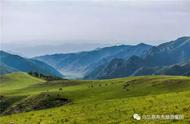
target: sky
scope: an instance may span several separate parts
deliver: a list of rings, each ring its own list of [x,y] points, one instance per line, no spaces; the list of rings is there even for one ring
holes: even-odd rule
[[[87,50],[90,44],[95,47],[119,44],[137,44],[143,42],[148,44],[157,45],[164,42],[174,40],[179,37],[184,36],[190,36],[190,0],[0,0],[0,39],[5,48],[17,52],[25,52],[20,48],[30,48],[45,46],[57,46],[63,45],[66,49],[68,43],[71,50],[53,51],[56,52],[72,52],[72,48],[74,51]],[[81,46],[82,43],[84,45],[77,50],[77,45]],[[74,49],[71,44],[75,44]],[[93,50],[93,47],[89,48]],[[86,47],[85,44],[88,44]]]

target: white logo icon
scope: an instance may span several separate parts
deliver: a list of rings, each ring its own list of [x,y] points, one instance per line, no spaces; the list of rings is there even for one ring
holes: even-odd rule
[[[137,120],[141,120],[141,116],[140,115],[135,113],[134,115],[133,113],[133,118]]]

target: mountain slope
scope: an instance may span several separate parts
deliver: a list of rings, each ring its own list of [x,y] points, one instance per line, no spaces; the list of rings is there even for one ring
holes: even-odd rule
[[[0,75],[14,72],[15,72],[19,71],[6,65],[0,62]]]
[[[20,72],[15,72],[17,73],[13,73],[2,75],[0,75],[1,82],[0,83],[1,90],[0,93],[2,92],[6,92],[10,90],[20,89],[36,84],[45,82],[45,80],[34,77],[26,73]]]
[[[84,78],[87,79],[96,78],[100,79],[105,78],[112,78],[125,77],[130,76],[133,72],[139,68],[144,65],[143,61],[140,57],[136,56],[134,56],[130,57],[128,60],[120,59],[114,59],[107,65],[103,66],[97,70],[97,73],[93,74],[95,72],[90,73],[90,75],[88,75]]]
[[[138,56],[134,57],[134,56],[130,57],[128,60],[120,59],[119,61],[115,61],[115,59],[109,63],[107,64],[101,65],[101,67],[96,67],[96,69],[90,73],[85,76],[86,79],[107,78],[123,77],[133,75],[142,75],[161,74],[176,75],[179,73],[179,75],[184,75],[182,72],[186,70],[189,70],[189,66],[187,66],[179,67],[180,69],[174,69],[178,67],[174,67],[170,67],[167,69],[168,68],[163,66],[169,66],[171,65],[184,63],[190,60],[190,37],[181,37],[183,38],[178,38],[177,40],[162,44],[156,47],[151,47],[149,51],[144,55],[146,56]],[[161,69],[159,73],[157,69],[160,69],[161,66]],[[176,70],[179,72],[177,73]],[[185,72],[188,73],[187,71]]]
[[[166,66],[175,64],[184,63],[190,59],[190,37],[182,37],[180,38],[179,38],[174,41],[168,42],[160,45],[156,47],[152,47],[151,49],[144,59],[145,59],[146,63],[150,66]]]
[[[190,62],[188,62],[184,64],[178,64],[169,66],[159,67],[142,67],[136,70],[131,76],[135,76],[150,75],[184,75],[188,76],[190,75],[189,71],[190,73]]]
[[[127,59],[134,55],[138,56],[142,56],[146,55],[146,53],[152,46],[144,44],[139,44],[135,46],[129,45],[124,45],[108,47],[103,48],[90,51],[77,53],[65,54],[61,54],[47,55],[43,56],[35,57],[35,59],[45,62],[46,62],[50,65],[63,72],[67,72],[78,73],[83,74],[83,75],[92,71],[97,67],[104,64],[109,62],[114,58],[120,58]]]
[[[62,75],[62,74],[49,65],[43,62],[37,60],[24,58],[20,56],[7,53],[8,52],[0,51],[0,55],[1,65],[3,65],[7,67],[11,68],[18,71],[27,72],[36,72],[41,73],[45,75],[59,76],[60,78]]]
[[[188,75],[190,71],[190,62],[187,63],[179,65],[175,65],[167,67],[164,67],[158,71],[155,72],[155,74],[171,75]]]

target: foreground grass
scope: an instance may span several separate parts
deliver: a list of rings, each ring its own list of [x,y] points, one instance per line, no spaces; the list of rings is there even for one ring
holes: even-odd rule
[[[63,80],[64,81],[42,82],[31,84],[26,87],[21,87],[20,89],[4,90],[1,94],[11,99],[13,97],[19,97],[19,98],[32,96],[38,94],[42,92],[53,94],[60,94],[66,98],[71,99],[72,103],[64,106],[48,109],[16,114],[5,116],[0,117],[0,123],[5,124],[12,122],[16,124],[61,124],[65,123],[82,124],[106,124],[110,123],[114,124],[123,123],[123,124],[130,123],[138,123],[131,116],[135,113],[142,115],[160,114],[158,115],[167,114],[183,114],[185,118],[182,120],[142,120],[138,122],[146,124],[169,123],[190,124],[190,77],[174,76],[147,76],[143,77],[134,77],[115,79],[109,80],[77,81],[73,80],[69,81]]]
[[[145,124],[150,123],[154,124],[158,123],[181,123],[179,124],[185,123],[189,124],[190,120],[190,102],[189,95],[190,97],[190,92],[181,92],[179,93],[173,93],[161,95],[152,96],[148,96],[128,98],[109,100],[98,101],[93,103],[79,104],[68,105],[60,107],[50,109],[31,112],[1,117],[0,120],[1,124],[6,124],[9,122],[13,122],[17,124],[56,124],[71,123],[76,124],[74,123],[87,124],[89,123],[94,124],[101,124],[116,123],[114,124],[123,123],[123,124],[130,123],[134,123],[138,122],[132,118],[133,113],[138,113],[142,115],[149,114],[147,115],[154,114],[184,114],[185,118],[184,120],[176,121],[169,120],[165,121],[145,120],[141,120],[140,122]]]

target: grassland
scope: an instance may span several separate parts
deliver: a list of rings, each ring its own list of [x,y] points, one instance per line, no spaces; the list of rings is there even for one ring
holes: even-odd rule
[[[1,81],[0,86],[1,89],[0,93],[4,92],[8,92],[14,90],[24,88],[34,84],[39,83],[45,82],[46,81],[38,78],[36,78],[31,76],[25,73],[20,72],[18,73],[13,73],[4,75],[0,77]]]
[[[148,76],[134,77],[122,78],[107,80],[60,80],[47,82],[37,78],[32,77],[24,73],[16,73],[7,75],[1,77],[0,90],[0,95],[6,98],[5,101],[9,103],[5,108],[10,111],[16,106],[24,103],[29,112],[19,113],[13,111],[17,114],[7,115],[1,115],[0,120],[1,124],[15,123],[16,124],[61,124],[65,123],[72,124],[126,124],[140,123],[145,124],[161,124],[159,123],[168,124],[172,123],[181,124],[190,124],[190,78],[182,76]],[[31,105],[36,102],[39,102],[44,93],[49,95],[54,98],[58,96],[72,101],[67,104],[57,107],[40,110],[31,111],[31,107],[28,103],[31,99]],[[141,115],[172,114],[184,114],[184,120],[142,120],[138,121],[133,119],[132,116],[135,112]]]

